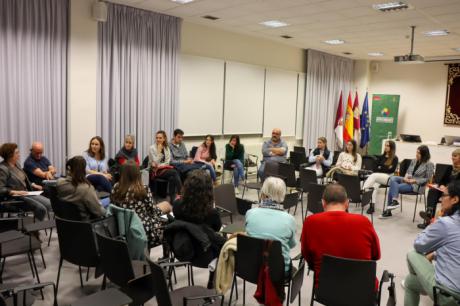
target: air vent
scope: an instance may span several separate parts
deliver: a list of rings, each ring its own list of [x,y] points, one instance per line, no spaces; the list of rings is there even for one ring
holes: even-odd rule
[[[410,7],[409,5],[401,1],[396,1],[398,2],[391,2],[378,4],[374,4],[372,7],[376,10],[383,12],[399,11],[409,9]]]
[[[206,16],[202,16],[202,18],[215,21],[216,20],[220,19],[221,18],[209,15],[204,15]]]
[[[281,35],[282,38],[289,39],[294,38],[292,36],[286,35]]]

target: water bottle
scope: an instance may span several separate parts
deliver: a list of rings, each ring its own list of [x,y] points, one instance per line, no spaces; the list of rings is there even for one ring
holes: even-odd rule
[[[387,139],[392,139],[392,133],[390,130],[387,135]]]

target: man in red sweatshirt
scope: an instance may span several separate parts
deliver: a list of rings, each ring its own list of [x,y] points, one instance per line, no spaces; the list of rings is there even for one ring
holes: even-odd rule
[[[309,267],[314,269],[315,275],[315,282],[317,287],[322,259],[324,254],[351,259],[374,260],[379,260],[381,255],[380,250],[379,239],[370,221],[365,217],[361,215],[347,213],[349,202],[348,197],[344,187],[338,184],[330,184],[326,188],[323,194],[322,202],[325,212],[312,215],[306,218],[303,225],[301,240],[301,248],[303,256],[307,262]]]

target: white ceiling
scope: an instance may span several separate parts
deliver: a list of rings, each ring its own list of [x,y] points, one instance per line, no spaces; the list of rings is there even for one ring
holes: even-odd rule
[[[460,0],[405,0],[412,8],[404,11],[383,13],[373,9],[371,5],[391,1],[367,0],[199,0],[186,4],[178,4],[169,0],[111,0],[109,1],[180,17],[189,22],[267,39],[302,48],[312,48],[340,55],[344,52],[352,52],[349,57],[357,59],[372,59],[367,52],[382,52],[386,55],[377,59],[391,59],[393,56],[407,54],[410,48],[410,25],[417,26],[415,36],[415,53],[426,57],[431,56],[460,55],[454,48],[460,48]],[[273,19],[280,20],[289,23],[287,27],[275,29],[266,28],[258,23]],[[445,29],[451,34],[441,37],[425,37],[422,33],[426,31]],[[345,45],[330,46],[322,42],[330,39],[342,39],[346,41]],[[215,21],[203,19],[204,14],[221,18]],[[293,39],[284,39],[279,35],[291,35]]]

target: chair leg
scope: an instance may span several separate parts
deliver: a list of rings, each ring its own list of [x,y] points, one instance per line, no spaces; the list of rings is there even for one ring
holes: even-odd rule
[[[32,260],[30,254],[31,253],[27,253],[29,263],[32,273],[32,278],[35,278],[35,271],[33,267]]]
[[[86,281],[88,282],[89,281],[89,277],[90,267],[87,268]],[[145,266],[144,267],[145,269]],[[145,275],[145,272],[144,273]]]
[[[245,306],[245,298],[246,290],[245,292],[246,287],[246,283],[244,279],[243,282],[243,306]]]
[[[41,248],[39,249],[40,251],[41,256],[42,260],[42,264],[43,262],[44,269],[46,269],[46,264],[43,253]]]
[[[50,246],[51,238],[52,238],[53,228],[51,228],[49,237],[48,242],[48,248]]]
[[[40,283],[40,280],[37,267],[36,265],[35,258],[33,252],[30,252],[31,256],[32,263],[34,268],[37,280],[37,283]]]
[[[286,301],[286,306],[289,306],[290,302],[291,288],[290,282],[289,281],[288,287],[288,291]]]
[[[303,191],[301,194],[301,209],[302,223],[304,220],[304,202]]]
[[[59,284],[60,276],[61,269],[63,262],[63,260],[61,256],[59,263],[57,278],[56,283],[56,295],[57,293]]]
[[[101,286],[101,290],[105,290],[106,288],[106,276],[104,273],[103,280]]]
[[[231,289],[229,300],[229,301],[228,305],[230,306],[232,301],[234,288],[236,285],[236,274],[234,273]]]
[[[3,260],[1,264],[0,273],[0,283],[3,283],[2,275],[3,275],[4,268],[6,260],[6,256],[4,259],[3,257]],[[30,261],[30,256],[29,259],[29,264],[31,264]],[[32,266],[31,267],[32,269]]]
[[[417,208],[419,195],[416,195],[416,200],[414,209],[413,218],[413,222],[415,222],[415,217]]]
[[[401,204],[403,203],[402,199],[403,201],[402,194],[400,194],[400,210],[402,213],[402,207],[403,205]]]
[[[80,282],[82,289],[83,287],[83,282],[82,273],[81,266],[79,266],[79,270]]]

